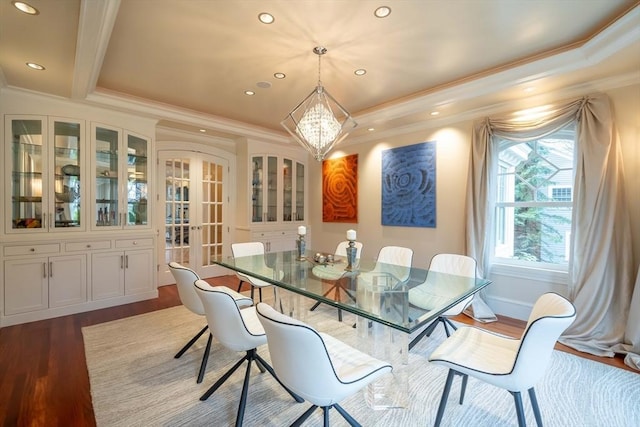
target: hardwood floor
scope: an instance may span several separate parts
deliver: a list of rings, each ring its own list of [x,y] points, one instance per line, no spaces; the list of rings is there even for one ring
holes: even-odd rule
[[[95,426],[81,328],[87,326],[179,305],[180,301],[175,286],[159,287],[159,298],[100,310],[13,326],[0,328],[0,425],[13,427],[66,426]],[[498,323],[480,324],[462,314],[454,319],[458,321],[479,326],[505,335],[519,336],[525,324],[521,321],[500,317]],[[609,358],[600,358],[580,353],[558,344],[558,349],[632,371],[624,364],[621,357]],[[207,279],[211,283],[235,288],[238,282],[234,275]]]

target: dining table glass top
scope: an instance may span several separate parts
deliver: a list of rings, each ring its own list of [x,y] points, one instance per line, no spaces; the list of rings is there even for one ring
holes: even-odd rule
[[[289,291],[335,307],[404,332],[410,333],[429,323],[446,311],[491,283],[485,279],[466,277],[430,271],[420,268],[381,263],[373,259],[360,258],[350,271],[345,257],[334,256],[333,262],[318,263],[314,259],[317,252],[309,250],[301,261],[296,250],[241,257],[213,257],[212,262],[238,272],[252,276]]]

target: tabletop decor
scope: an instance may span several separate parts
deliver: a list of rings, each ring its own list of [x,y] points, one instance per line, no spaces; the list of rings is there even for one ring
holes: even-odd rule
[[[303,261],[307,258],[305,258],[306,246],[305,238],[306,232],[306,227],[304,226],[299,226],[298,229],[297,252],[298,250],[297,259],[299,261]]]
[[[356,231],[352,229],[346,231],[346,237],[349,242],[347,249],[346,247],[347,257],[347,265],[345,270],[349,271],[353,271],[356,259],[357,249],[355,246],[356,236]]]

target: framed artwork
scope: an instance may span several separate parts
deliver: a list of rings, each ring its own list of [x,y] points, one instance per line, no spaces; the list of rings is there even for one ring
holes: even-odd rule
[[[436,227],[436,141],[401,147],[382,151],[382,167],[381,171],[382,181],[382,225],[416,227]]]
[[[323,222],[354,223],[358,223],[358,155],[354,154],[343,157],[324,160],[322,163],[322,192],[323,196],[322,207]]]

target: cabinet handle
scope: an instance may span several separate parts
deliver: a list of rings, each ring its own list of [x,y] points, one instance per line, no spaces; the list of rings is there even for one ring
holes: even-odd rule
[[[125,268],[129,269],[128,268],[128,255],[126,255],[125,258]]]
[[[124,269],[124,257],[125,256],[121,255],[121,269]]]
[[[53,271],[52,262],[49,262],[49,277],[53,277]]]
[[[43,225],[42,223],[42,228],[45,229],[47,228],[47,215],[45,214],[42,215],[42,219]]]
[[[46,278],[47,276],[47,267],[46,263],[43,263],[43,278]]]

